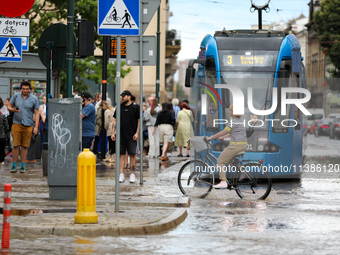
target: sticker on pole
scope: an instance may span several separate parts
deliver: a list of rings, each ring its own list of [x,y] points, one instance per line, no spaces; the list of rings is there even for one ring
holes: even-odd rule
[[[0,50],[1,48],[0,57],[0,61],[20,62],[22,61],[22,39],[18,37],[19,38],[17,38],[0,37]]]
[[[98,0],[98,35],[119,35],[123,36],[130,35],[139,35],[139,20],[140,22],[139,7],[140,3],[139,0]]]

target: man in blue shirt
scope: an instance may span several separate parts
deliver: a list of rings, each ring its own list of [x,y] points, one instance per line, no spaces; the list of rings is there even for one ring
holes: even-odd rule
[[[95,107],[91,102],[92,95],[88,92],[84,92],[80,95],[83,99],[83,106],[84,106],[82,110],[82,150],[85,148],[90,148],[93,140],[95,136],[95,115],[96,117],[95,111]]]
[[[19,154],[19,148],[21,145],[21,162],[20,173],[25,173],[25,166],[27,155],[27,149],[30,145],[32,134],[32,130],[34,135],[38,135],[39,117],[39,102],[36,96],[30,94],[31,88],[31,84],[27,81],[23,81],[20,87],[22,92],[15,93],[11,99],[8,105],[8,110],[14,113],[13,118],[12,132],[13,140],[13,149],[12,153],[13,157],[13,165],[10,171],[12,173],[17,173],[17,161]],[[34,121],[35,122],[35,126],[33,130]]]

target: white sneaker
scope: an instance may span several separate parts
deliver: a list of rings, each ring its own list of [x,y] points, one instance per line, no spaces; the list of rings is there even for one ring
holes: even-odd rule
[[[219,184],[215,185],[214,186],[215,189],[223,189],[228,187],[228,184],[225,182],[220,182]]]
[[[125,180],[124,174],[122,173],[120,173],[119,180],[120,183],[123,183]]]
[[[172,154],[171,153],[167,153],[168,158],[169,157],[172,157]]]
[[[135,176],[136,175],[132,173],[130,176],[130,183],[135,183],[135,178],[136,180]]]

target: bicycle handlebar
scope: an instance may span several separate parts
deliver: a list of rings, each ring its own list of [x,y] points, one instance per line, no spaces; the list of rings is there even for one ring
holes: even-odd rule
[[[204,136],[203,139],[211,148],[212,146],[212,142],[207,140],[207,136]]]

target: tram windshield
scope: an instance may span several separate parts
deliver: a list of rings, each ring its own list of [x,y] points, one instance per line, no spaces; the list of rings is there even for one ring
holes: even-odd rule
[[[271,122],[265,119],[269,119],[269,115],[256,115],[249,110],[248,105],[248,88],[252,88],[252,102],[254,108],[258,110],[267,110],[271,108],[272,98],[272,92],[274,77],[274,72],[221,72],[221,84],[228,84],[233,85],[237,87],[242,90],[244,97],[244,113],[245,113],[243,117],[246,121],[246,127],[254,128],[254,130],[262,129],[268,129],[268,124]],[[222,95],[223,101],[233,103],[233,97],[229,90],[230,89],[222,89]],[[223,115],[225,119],[230,119],[228,108],[230,104],[223,104]],[[250,121],[250,126],[248,125],[248,121]]]

